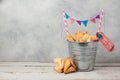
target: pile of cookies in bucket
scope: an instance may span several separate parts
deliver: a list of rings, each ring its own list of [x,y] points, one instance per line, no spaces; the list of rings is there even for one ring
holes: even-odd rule
[[[55,58],[54,61],[56,63],[56,67],[55,65],[54,70],[60,73],[69,74],[67,73],[76,72],[78,69],[78,67],[73,60],[69,57],[65,58],[67,59],[59,58]],[[68,41],[73,42],[96,42],[98,39],[96,35],[89,35],[89,32],[87,31],[83,31],[85,32],[78,30],[80,31],[75,32],[75,35],[69,34],[67,36]]]
[[[54,61],[56,63],[56,67],[55,65],[54,70],[60,73],[68,74],[69,73],[77,71],[77,67],[73,60],[69,57],[65,58],[67,59],[59,58],[55,58]]]
[[[78,30],[77,33],[76,31],[74,35],[70,34],[67,35],[67,39],[72,42],[94,42],[98,40],[96,36],[97,35],[89,35],[89,32],[87,31],[81,32],[83,31]]]

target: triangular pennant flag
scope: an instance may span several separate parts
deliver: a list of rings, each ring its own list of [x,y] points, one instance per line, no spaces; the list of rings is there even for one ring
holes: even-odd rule
[[[98,15],[94,18],[100,18],[100,15]]]
[[[93,17],[90,21],[94,23],[96,23],[96,19],[94,18]]]
[[[75,19],[74,18],[70,18],[71,23],[74,23]]]
[[[70,17],[66,12],[65,15],[66,19],[69,19]]]
[[[82,21],[83,24],[86,28],[88,21],[88,20],[83,20],[85,21]]]
[[[80,26],[81,25],[81,21],[79,20],[77,20],[77,22]]]

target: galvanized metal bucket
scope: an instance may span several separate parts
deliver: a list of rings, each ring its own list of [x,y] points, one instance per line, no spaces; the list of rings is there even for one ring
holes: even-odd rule
[[[97,42],[72,42],[68,41],[69,50],[69,54],[70,56],[75,62],[78,67],[78,71],[92,71],[94,68],[96,56],[97,50],[97,43],[99,42],[95,41]]]

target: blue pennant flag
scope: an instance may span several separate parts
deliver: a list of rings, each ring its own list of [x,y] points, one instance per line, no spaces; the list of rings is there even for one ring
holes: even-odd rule
[[[65,13],[66,20],[67,19],[71,18],[70,17],[69,15]]]
[[[83,25],[86,27],[88,23],[88,20],[84,20],[83,22],[82,20]]]

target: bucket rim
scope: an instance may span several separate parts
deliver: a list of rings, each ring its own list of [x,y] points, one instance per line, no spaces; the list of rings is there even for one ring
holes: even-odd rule
[[[67,42],[74,43],[79,43],[83,44],[90,43],[96,43],[100,41],[97,40],[93,42],[74,42],[67,40]]]

